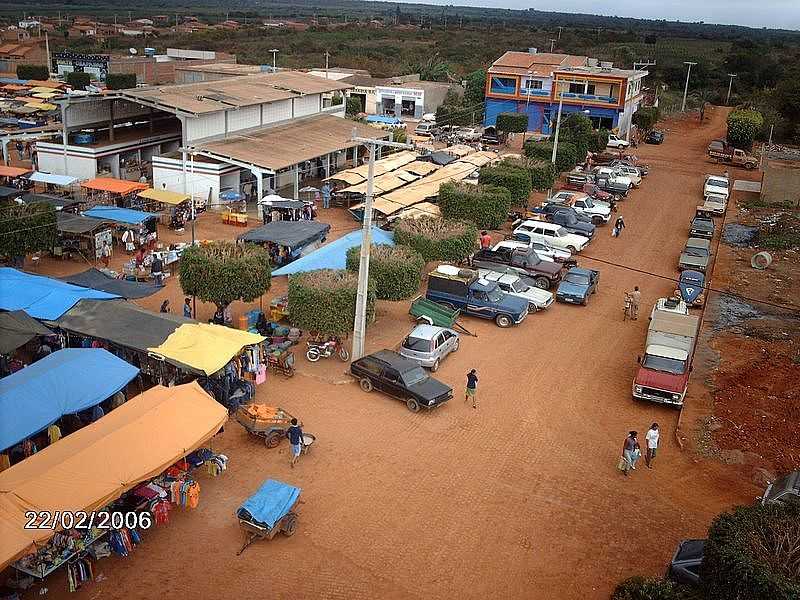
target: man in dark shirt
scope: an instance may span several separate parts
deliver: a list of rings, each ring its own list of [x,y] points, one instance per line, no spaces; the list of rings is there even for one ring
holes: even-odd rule
[[[291,425],[288,429],[286,434],[289,439],[291,446],[291,459],[290,466],[294,468],[295,463],[298,459],[302,451],[303,445],[303,433],[301,427],[299,426],[296,418],[291,418]]]
[[[471,397],[472,401],[473,408],[477,408],[477,401],[476,394],[478,378],[475,369],[472,369],[467,375],[467,381],[465,393],[465,401],[466,403]]]
[[[151,273],[153,277],[155,285],[160,287],[163,286],[163,261],[158,257],[154,257],[151,266]]]

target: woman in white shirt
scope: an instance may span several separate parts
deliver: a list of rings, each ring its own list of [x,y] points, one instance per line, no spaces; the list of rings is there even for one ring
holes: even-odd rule
[[[652,468],[651,464],[656,456],[659,443],[659,439],[660,433],[658,423],[653,423],[646,434],[646,451],[645,460],[647,468]]]

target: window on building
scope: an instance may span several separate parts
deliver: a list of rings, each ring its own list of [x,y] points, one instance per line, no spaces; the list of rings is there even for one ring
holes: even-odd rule
[[[508,94],[512,95],[516,93],[516,79],[507,77],[501,77],[493,76],[491,79],[490,91],[493,93],[502,94]]]
[[[525,83],[525,87],[529,90],[539,90],[543,89],[543,82],[540,80],[528,79]]]
[[[593,128],[597,130],[600,129],[604,129],[609,130],[613,129],[613,118],[609,117],[602,117],[590,116]]]
[[[584,84],[582,83],[570,83],[569,86],[569,93],[576,94],[580,94],[584,93]]]
[[[593,95],[595,94],[595,84],[593,84],[589,83],[587,89],[586,94]]]

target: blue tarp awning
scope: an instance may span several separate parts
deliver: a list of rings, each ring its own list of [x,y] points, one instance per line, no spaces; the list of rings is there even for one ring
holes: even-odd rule
[[[264,524],[271,528],[284,516],[289,512],[296,502],[300,495],[301,489],[279,481],[268,479],[255,493],[243,503],[237,512],[238,516]]]
[[[39,172],[37,171],[27,176],[28,179],[35,182],[51,184],[61,186],[69,186],[77,181],[76,177],[46,173]]]
[[[290,263],[272,272],[272,276],[287,275],[302,272],[324,269],[346,269],[346,252],[353,247],[360,247],[363,233],[359,230],[350,233],[330,243],[323,246],[317,250]],[[372,227],[372,244],[394,245],[393,235],[376,227]]]
[[[51,278],[29,274],[9,267],[2,267],[0,271],[0,309],[9,311],[22,310],[34,318],[52,321],[59,318],[79,301],[85,299],[107,300],[120,297],[114,294],[76,286]]]
[[[392,125],[398,125],[403,123],[399,118],[391,116],[383,115],[369,115],[366,119],[366,123],[374,123]]]
[[[140,370],[105,350],[98,348],[70,348],[57,351],[11,375],[0,379],[0,451],[10,447],[51,425],[64,415],[74,413],[95,406],[124,388],[137,374]]]
[[[152,213],[130,209],[107,206],[96,206],[82,213],[84,216],[133,225],[137,225],[149,219],[160,217],[157,213]]]

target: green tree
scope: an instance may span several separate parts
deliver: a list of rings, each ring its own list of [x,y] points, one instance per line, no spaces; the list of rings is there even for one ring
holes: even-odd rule
[[[373,245],[370,254],[370,264],[369,275],[374,284],[375,291],[377,298],[388,300],[400,300],[409,298],[417,293],[421,283],[421,273],[426,263],[417,252],[408,246]],[[360,245],[347,250],[346,267],[348,271],[358,273],[360,264]]]
[[[659,578],[647,578],[636,576],[628,579],[619,584],[612,593],[611,600],[681,600],[682,596],[679,591],[677,586],[671,581]]]
[[[464,97],[464,101],[466,105],[473,106],[483,104],[485,100],[486,71],[482,69],[471,72],[465,78],[466,83]]]
[[[737,148],[750,149],[754,140],[761,130],[763,126],[764,120],[760,112],[750,109],[738,109],[729,113],[727,120],[727,140]]]
[[[11,260],[18,265],[24,262],[25,255],[36,252],[50,250],[54,247],[57,237],[56,212],[52,205],[44,203],[37,203],[20,205],[13,203],[8,206],[0,220],[0,256]]]
[[[642,133],[646,134],[652,130],[655,126],[660,117],[660,110],[656,107],[641,107],[632,115],[632,122]]]
[[[422,81],[448,81],[451,69],[449,64],[441,59],[438,52],[432,55],[424,62],[418,63],[413,66],[413,71],[419,74]]]
[[[346,106],[346,116],[352,117],[363,111],[360,99],[353,96],[347,97]]]
[[[527,114],[523,113],[509,112],[504,112],[497,115],[496,124],[496,128],[499,132],[508,133],[520,133],[525,132],[528,126],[528,122],[529,118]]]
[[[136,75],[133,73],[111,73],[106,76],[106,87],[111,90],[130,89],[136,87],[137,83]]]
[[[479,179],[480,184],[504,188],[509,191],[511,204],[525,204],[532,189],[531,182],[531,176],[528,170],[513,163],[504,161],[494,166],[485,166],[480,170]]]
[[[212,302],[220,308],[229,303],[238,300],[249,302],[263,295],[271,287],[271,271],[268,252],[260,246],[253,244],[237,244],[225,241],[218,241],[209,244],[189,247],[183,252],[179,271],[181,288],[186,295],[194,295],[204,301]]]
[[[776,87],[774,93],[774,101],[777,108],[783,117],[789,121],[796,123],[800,122],[800,68],[788,74],[788,76],[780,81]]]
[[[394,234],[396,243],[409,246],[418,252],[426,262],[437,261],[459,261],[469,256],[475,251],[477,244],[477,229],[471,222],[450,220],[431,216],[423,216],[416,219],[401,219],[395,227]]]
[[[17,66],[16,70],[17,78],[24,80],[40,80],[44,81],[49,79],[49,71],[47,65],[36,65],[22,64]]]
[[[327,269],[300,273],[289,277],[288,294],[289,320],[293,325],[302,329],[342,336],[353,330],[358,283],[357,274],[344,270],[331,270]],[[367,324],[375,320],[375,295],[374,280],[371,280],[368,288],[367,301]]]
[[[443,217],[451,219],[464,219],[473,223],[480,229],[498,229],[506,220],[512,204],[512,196],[507,188],[496,185],[477,185],[462,183],[445,183],[440,186],[439,195],[439,204]],[[511,177],[504,180],[507,184],[525,187],[530,191],[530,176],[522,170],[516,170],[513,174],[517,177],[513,182]],[[511,176],[513,172],[508,168],[507,173]],[[483,168],[480,176],[483,177]]]
[[[70,72],[66,74],[66,81],[69,86],[77,90],[84,90],[91,82],[91,75],[88,73],[75,71],[77,72]]]

